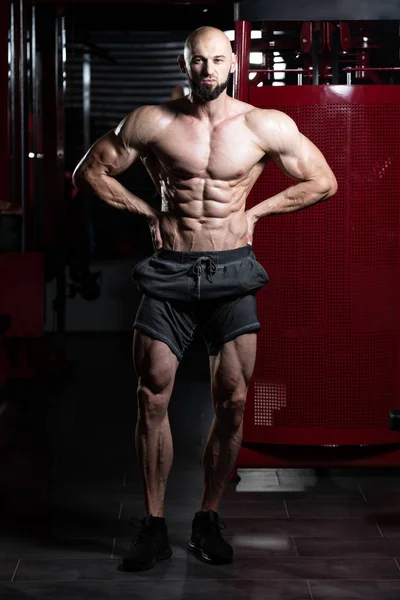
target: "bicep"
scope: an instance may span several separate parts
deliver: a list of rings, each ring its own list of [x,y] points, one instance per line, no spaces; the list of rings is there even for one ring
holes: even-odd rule
[[[297,181],[305,181],[318,180],[322,178],[330,178],[333,174],[322,153],[311,141],[302,134],[298,133],[297,139],[289,140],[282,150],[271,152],[270,156],[283,172],[291,178]]]

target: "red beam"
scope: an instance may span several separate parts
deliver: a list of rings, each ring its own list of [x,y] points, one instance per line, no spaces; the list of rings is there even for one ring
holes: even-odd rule
[[[0,80],[2,84],[3,93],[0,96],[0,163],[2,167],[1,193],[0,202],[0,214],[2,210],[1,206],[8,206],[10,201],[9,177],[10,169],[9,143],[8,128],[8,94],[7,90],[8,74],[8,37],[9,15],[9,6],[8,2],[0,2]]]
[[[240,21],[235,21],[235,50],[238,60],[235,76],[234,93],[234,97],[242,101],[248,102],[249,86],[248,79],[249,67],[251,24],[250,22]]]

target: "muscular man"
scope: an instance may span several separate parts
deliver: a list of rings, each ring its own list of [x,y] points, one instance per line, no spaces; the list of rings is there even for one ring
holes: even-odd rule
[[[156,253],[134,267],[133,277],[144,294],[134,324],[133,358],[138,380],[138,416],[135,442],[144,485],[146,511],[139,531],[120,567],[128,570],[147,569],[172,554],[163,513],[164,495],[173,456],[172,441],[167,409],[178,364],[196,329],[200,328],[208,347],[213,401],[215,415],[203,455],[204,485],[200,509],[194,516],[189,548],[207,563],[227,563],[233,560],[233,549],[221,536],[218,510],[221,498],[240,449],[246,394],[255,363],[257,331],[261,328],[257,318],[255,294],[268,280],[267,274],[257,261],[251,249],[254,228],[259,219],[269,215],[298,211],[333,196],[337,189],[336,179],[323,156],[314,144],[301,134],[292,119],[282,112],[257,108],[227,96],[227,83],[236,66],[229,39],[218,29],[203,27],[189,35],[179,63],[190,84],[191,94],[159,106],[143,106],[129,114],[118,127],[97,141],[77,166],[74,176],[75,184],[96,194],[111,206],[141,214],[150,226]],[[156,211],[140,198],[122,187],[114,178],[138,158],[142,159],[162,198],[161,212]],[[270,158],[297,183],[246,211],[246,197]]]

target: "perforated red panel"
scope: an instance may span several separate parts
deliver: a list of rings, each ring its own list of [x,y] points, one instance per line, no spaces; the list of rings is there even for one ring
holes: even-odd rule
[[[269,274],[271,280],[258,295],[258,308],[262,329],[259,335],[257,360],[245,415],[244,441],[292,444],[359,444],[400,442],[400,434],[388,430],[388,412],[400,404],[398,389],[399,372],[398,299],[399,272],[398,251],[399,219],[400,86],[306,86],[251,88],[250,103],[256,106],[282,110],[294,118],[301,131],[321,149],[338,180],[339,192],[331,199],[299,212],[263,218],[257,225],[254,242],[255,253]],[[249,207],[294,184],[271,162],[257,183],[249,199]]]

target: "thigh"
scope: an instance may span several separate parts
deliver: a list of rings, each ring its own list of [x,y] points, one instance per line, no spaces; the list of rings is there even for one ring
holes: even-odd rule
[[[223,344],[217,354],[210,357],[210,369],[211,381],[214,392],[223,393],[223,396],[230,395],[237,393],[242,394],[246,392],[254,370],[257,346],[257,333],[248,333],[239,336],[234,339]]]
[[[232,300],[224,301],[216,305],[215,302],[213,310],[205,312],[201,323],[201,328],[202,334],[206,342],[210,356],[217,355],[223,345],[245,334],[252,333],[257,333],[260,329],[260,325],[257,314],[257,306],[255,294],[251,294]]]
[[[176,356],[165,343],[151,337],[135,329],[133,339],[133,360],[134,366],[138,380],[138,386],[141,387],[145,386],[155,393],[167,392],[171,393],[174,383],[176,371],[179,363]]]

